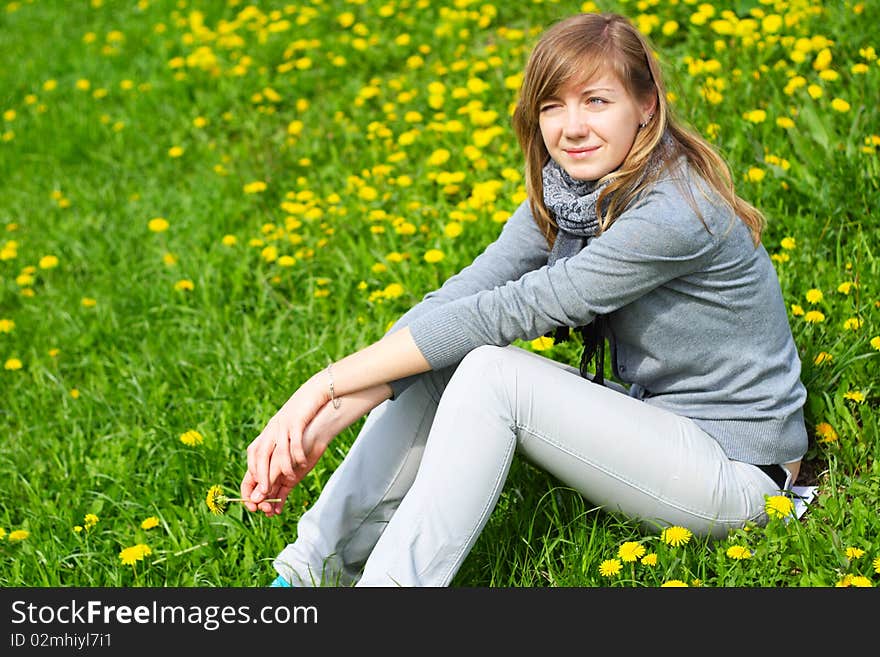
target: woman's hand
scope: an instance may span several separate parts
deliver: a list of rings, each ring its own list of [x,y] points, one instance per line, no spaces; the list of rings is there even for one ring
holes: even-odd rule
[[[282,477],[288,482],[298,481],[298,471],[301,479],[303,469],[309,465],[307,454],[312,445],[305,446],[303,441],[306,427],[318,413],[329,401],[328,389],[320,385],[319,375],[315,375],[303,384],[288,400],[268,423],[261,433],[251,442],[247,449],[247,469],[256,490],[265,497],[273,486],[273,482]]]
[[[381,384],[339,399],[338,409],[328,400],[307,425],[302,433],[301,443],[306,462],[294,464],[293,475],[283,472],[281,465],[283,459],[275,457],[277,445],[272,439],[273,433],[268,430],[273,421],[282,414],[283,407],[279,412],[248,448],[248,467],[241,484],[241,498],[253,500],[244,504],[249,511],[263,511],[265,515],[270,516],[280,513],[289,493],[313,468],[333,439],[346,428],[392,395],[392,390],[387,384]],[[251,464],[259,461],[270,448],[267,479],[269,487],[264,491],[258,484],[257,468],[252,468]],[[263,501],[274,497],[282,501],[272,503]]]

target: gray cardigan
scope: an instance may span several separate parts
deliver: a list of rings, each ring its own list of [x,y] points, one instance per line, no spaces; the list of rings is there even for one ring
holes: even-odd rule
[[[548,247],[532,216],[527,200],[513,213],[498,237],[470,264],[406,313],[390,330],[408,326],[418,347],[433,369],[457,364],[471,350],[482,345],[507,345],[516,339],[531,340],[561,325],[577,326],[589,323],[598,314],[607,314],[616,379],[629,386],[631,396],[691,419],[719,442],[729,458],[756,464],[784,463],[802,458],[808,446],[803,414],[806,391],[800,380],[801,366],[775,270],[765,248],[752,242],[750,232],[725,203],[711,202],[695,183],[696,178],[679,167],[677,176],[666,172],[652,188],[626,210],[605,233],[593,239],[577,254],[547,266]],[[395,398],[417,377],[392,382]],[[699,209],[699,217],[687,200],[688,189]]]

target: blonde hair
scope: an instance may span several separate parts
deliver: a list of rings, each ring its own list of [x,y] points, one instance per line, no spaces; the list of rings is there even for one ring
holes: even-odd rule
[[[597,74],[610,72],[621,82],[629,95],[639,103],[656,98],[655,114],[637,134],[631,150],[619,168],[600,179],[608,184],[596,203],[600,232],[608,229],[614,221],[653,180],[646,172],[650,157],[666,132],[672,137],[672,156],[682,155],[714,192],[729,205],[750,230],[755,245],[759,245],[765,221],[761,212],[736,194],[729,168],[723,159],[705,139],[676,120],[669,107],[660,67],[646,38],[622,15],[608,13],[604,14],[579,14],[560,21],[545,31],[529,57],[518,102],[513,115],[513,125],[525,158],[526,187],[532,212],[549,245],[554,242],[558,227],[543,201],[542,169],[550,157],[538,126],[541,103],[558,94],[567,83],[592,80]],[[694,200],[689,195],[689,200],[699,216]]]

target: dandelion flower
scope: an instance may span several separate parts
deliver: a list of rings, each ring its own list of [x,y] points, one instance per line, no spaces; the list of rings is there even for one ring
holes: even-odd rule
[[[736,545],[732,545],[727,549],[726,554],[728,557],[737,560],[741,560],[751,558],[752,555],[749,549],[743,546]]]
[[[42,257],[39,261],[39,267],[42,269],[51,269],[55,267],[59,264],[59,260],[57,256],[51,255],[47,255]]]
[[[658,555],[655,553],[649,553],[641,558],[641,563],[646,566],[656,566],[658,562]]]
[[[827,352],[823,351],[816,355],[814,360],[814,364],[819,365],[826,362],[830,363],[833,359],[833,355]]]
[[[790,498],[782,495],[767,496],[765,507],[765,512],[771,517],[784,518],[792,514],[794,506]]]
[[[602,562],[599,567],[599,572],[602,577],[613,577],[620,573],[622,566],[621,562],[617,559],[609,559]]]
[[[880,574],[880,556],[873,558],[872,565],[873,566],[875,573],[876,573]]]
[[[814,304],[821,302],[823,298],[823,293],[819,290],[814,288],[807,291],[806,295],[806,299],[809,303]]]
[[[542,336],[530,341],[531,348],[537,351],[542,351],[548,349],[554,345],[554,339],[551,337]]]
[[[81,301],[82,306],[88,308],[97,306],[97,300],[93,298],[87,297],[83,297]]]
[[[784,249],[788,250],[792,250],[796,248],[796,243],[795,238],[789,236],[782,239],[779,245]]]
[[[0,540],[1,540],[6,537],[7,532],[6,532],[5,528],[0,527]]]
[[[832,108],[837,111],[843,113],[848,112],[851,106],[846,100],[839,98],[834,98],[831,103]]]
[[[873,584],[870,579],[864,576],[853,576],[850,581],[850,586],[855,587],[873,587]]]
[[[880,336],[874,336],[870,341],[870,346],[876,350],[880,351]]]
[[[852,317],[845,320],[843,324],[843,328],[847,330],[856,330],[862,326],[863,322],[861,318]]]
[[[159,520],[156,516],[151,516],[142,521],[141,526],[142,529],[147,530],[157,527],[159,524]]]
[[[618,550],[618,555],[621,560],[625,562],[633,562],[645,555],[646,551],[645,547],[641,543],[634,541],[628,541],[621,545]]]
[[[244,185],[243,188],[244,193],[249,194],[253,194],[262,192],[267,189],[267,184],[262,181],[254,181]]]
[[[4,369],[11,371],[19,370],[24,366],[21,360],[17,358],[10,358],[5,361],[4,365]]]
[[[853,401],[857,403],[861,403],[865,401],[865,395],[860,391],[857,390],[844,393],[843,398]]]
[[[804,309],[798,304],[792,304],[791,311],[793,316],[803,316],[805,313]]]
[[[820,311],[811,310],[807,312],[804,316],[804,320],[808,323],[820,323],[825,321],[825,315]]]
[[[211,512],[216,515],[224,515],[230,502],[246,502],[241,498],[230,498],[223,494],[222,486],[217,485],[213,485],[208,490],[206,498],[206,503]],[[280,502],[281,498],[263,500],[267,502]]]
[[[0,333],[10,333],[15,329],[15,323],[12,319],[0,319]]]
[[[816,435],[819,437],[819,442],[824,442],[828,443],[837,441],[839,437],[834,428],[828,422],[821,422],[816,425],[815,430]]]
[[[197,431],[193,430],[189,430],[180,435],[179,440],[186,445],[191,446],[196,446],[202,443],[204,439],[202,435]]]
[[[119,557],[123,564],[128,565],[134,565],[137,561],[142,560],[147,556],[151,555],[152,551],[148,545],[142,543],[120,550]]]
[[[184,149],[179,146],[174,146],[169,149],[168,153],[169,157],[176,158],[180,157],[184,154]]]
[[[84,528],[87,530],[91,530],[99,521],[98,515],[91,513],[85,515],[84,520]]]
[[[676,579],[672,579],[665,582],[660,587],[688,587],[688,584],[680,580]]]
[[[439,262],[443,260],[445,256],[443,252],[437,249],[429,249],[424,255],[424,261],[431,264]]]
[[[14,530],[8,534],[8,541],[12,542],[16,542],[21,541],[26,539],[30,536],[30,532],[27,530]]]
[[[661,538],[665,543],[674,547],[677,547],[688,543],[692,536],[691,531],[686,528],[679,526],[671,526],[664,529],[661,533]]]
[[[170,225],[168,221],[164,218],[160,217],[156,217],[148,221],[148,229],[153,232],[159,233],[168,230]]]
[[[841,293],[848,295],[853,287],[853,283],[850,281],[846,281],[837,286],[837,291]]]
[[[853,560],[861,557],[865,554],[865,550],[855,547],[847,547],[845,552],[848,559]]]
[[[175,290],[182,291],[192,291],[194,288],[194,284],[191,280],[187,279],[178,280],[174,285]]]

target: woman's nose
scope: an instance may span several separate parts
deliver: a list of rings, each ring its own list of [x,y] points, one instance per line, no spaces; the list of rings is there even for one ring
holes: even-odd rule
[[[586,115],[578,108],[570,108],[567,113],[564,129],[567,136],[576,137],[587,135],[589,131],[589,126]]]

